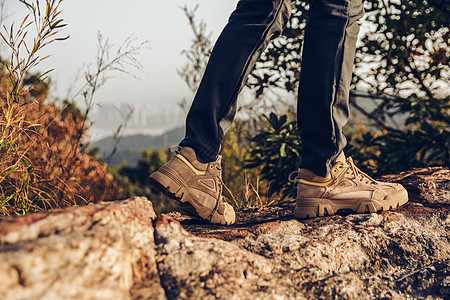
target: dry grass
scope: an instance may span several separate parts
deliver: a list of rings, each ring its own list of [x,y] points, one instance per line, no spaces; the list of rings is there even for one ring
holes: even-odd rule
[[[82,147],[82,140],[86,137],[87,129],[85,124],[87,115],[80,112],[72,103],[67,103],[61,110],[53,104],[43,103],[47,96],[48,87],[44,80],[47,71],[39,77],[29,81],[29,71],[49,56],[41,56],[42,49],[54,41],[67,39],[59,36],[60,31],[65,25],[60,17],[59,0],[37,1],[20,1],[30,10],[17,27],[14,23],[8,28],[4,26],[0,35],[9,47],[9,61],[4,62],[4,68],[0,72],[0,215],[22,214],[70,205],[75,205],[120,197],[120,189],[107,171],[107,165],[94,160]],[[87,83],[88,88],[98,88],[98,84]],[[95,91],[87,89],[91,100]],[[97,80],[94,76],[89,80]],[[100,78],[101,72],[96,75]]]
[[[0,107],[0,206],[2,215],[20,214],[58,207],[99,201],[119,195],[118,187],[114,183],[112,177],[107,172],[107,166],[94,160],[85,152],[81,150],[78,138],[80,130],[84,132],[82,117],[78,111],[72,110],[67,106],[61,110],[52,104],[45,104],[35,100],[29,95],[22,95],[14,101],[2,101]]]

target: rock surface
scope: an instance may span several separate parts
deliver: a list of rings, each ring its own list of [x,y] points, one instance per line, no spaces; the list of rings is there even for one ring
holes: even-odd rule
[[[152,222],[156,217],[151,203],[144,198],[136,198],[119,203],[107,203],[35,214],[4,220],[0,224],[0,299],[121,299],[140,298],[165,299],[165,293],[161,286],[156,266],[154,236]]]
[[[6,299],[431,299],[450,299],[450,169],[428,168],[385,177],[384,180],[397,181],[405,185],[412,201],[396,211],[377,214],[340,214],[328,217],[297,221],[291,213],[295,202],[287,202],[274,206],[244,209],[238,212],[236,225],[227,227],[208,224],[174,213],[156,217],[150,202],[141,197],[114,203],[106,203],[3,220],[0,225],[0,298],[6,295]]]

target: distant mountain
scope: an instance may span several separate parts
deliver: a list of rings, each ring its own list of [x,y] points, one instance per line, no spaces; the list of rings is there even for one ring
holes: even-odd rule
[[[150,135],[142,135],[142,134],[126,136],[122,137],[110,165],[116,165],[126,161],[131,165],[136,165],[141,153],[142,149],[161,149],[179,143],[184,136],[185,131],[183,126],[170,131],[166,134],[154,136]],[[104,158],[112,152],[114,146],[112,137],[108,137],[92,143],[90,148],[99,148],[101,156]],[[165,138],[167,139],[165,144]]]

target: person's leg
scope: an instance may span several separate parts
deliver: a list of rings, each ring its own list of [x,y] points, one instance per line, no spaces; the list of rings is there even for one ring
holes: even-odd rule
[[[189,112],[186,124],[186,136],[179,146],[174,149],[177,154],[159,169],[150,175],[150,180],[156,187],[165,192],[171,197],[181,202],[181,208],[190,214],[212,223],[231,224],[235,222],[235,213],[233,209],[222,197],[221,158],[218,154],[220,143],[234,116],[236,109],[236,99],[246,77],[273,35],[279,33],[289,17],[291,9],[291,0],[241,0],[215,45],[201,83]]]
[[[408,194],[404,187],[399,184],[378,182],[362,172],[355,166],[351,158],[346,159],[343,150],[347,142],[341,130],[347,122],[349,114],[349,90],[355,54],[356,39],[359,29],[357,22],[363,15],[362,0],[311,0],[310,19],[306,28],[299,89],[298,120],[300,133],[303,145],[301,166],[298,171],[293,173],[298,176],[290,181],[297,182],[297,201],[294,215],[299,218],[306,218],[335,214],[339,209],[351,210],[358,213],[374,212],[392,209],[404,204],[408,201]]]
[[[347,123],[349,115],[349,90],[354,61],[357,36],[360,28],[357,22],[364,14],[362,0],[311,0],[311,5],[309,13],[309,21],[306,27],[302,60],[298,107],[298,123],[303,146],[301,167],[313,171],[316,175],[325,176],[329,173],[334,161],[346,145],[346,140],[342,132],[343,126]]]
[[[231,16],[228,23],[218,39],[213,50],[207,67],[187,117],[186,124],[186,136],[179,145],[183,147],[190,147],[195,150],[198,160],[205,163],[215,160],[220,148],[220,144],[224,134],[229,128],[236,112],[236,100],[245,80],[262,52],[268,44],[272,36],[279,34],[289,18],[292,6],[291,0],[240,0],[236,9]]]

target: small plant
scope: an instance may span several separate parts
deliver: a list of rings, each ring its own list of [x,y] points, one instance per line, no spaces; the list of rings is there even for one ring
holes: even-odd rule
[[[18,0],[27,7],[29,12],[24,18],[17,29],[12,24],[8,30],[4,25],[0,36],[9,48],[10,53],[9,61],[4,62],[6,77],[1,75],[1,83],[0,96],[2,100],[0,106],[0,201],[2,214],[17,213],[25,213],[46,208],[52,205],[52,197],[47,191],[39,189],[32,185],[32,181],[37,177],[36,170],[30,158],[30,150],[37,145],[37,140],[44,129],[39,121],[40,117],[28,118],[31,111],[35,110],[38,103],[34,102],[27,89],[28,85],[23,88],[23,83],[30,70],[49,56],[40,57],[42,49],[54,41],[66,39],[68,37],[57,37],[60,31],[65,25],[59,16],[61,12],[59,8],[60,1],[48,0],[43,4],[37,1],[30,4],[26,1]],[[36,30],[34,39],[29,37],[32,25]],[[48,72],[39,76],[40,81]]]
[[[17,29],[14,28],[14,22],[11,26],[9,30],[5,27],[3,32],[0,32],[1,37],[9,47],[11,53],[9,58],[9,62],[6,66],[11,85],[9,93],[14,101],[18,101],[19,93],[21,90],[23,81],[25,77],[30,70],[41,62],[49,57],[49,55],[42,57],[40,54],[41,50],[55,41],[67,39],[69,37],[57,37],[61,29],[67,25],[63,23],[63,19],[60,18],[61,10],[58,8],[62,0],[46,0],[45,4],[41,4],[39,0],[30,3],[24,0],[18,0],[26,6],[29,12],[24,18]],[[35,36],[29,41],[30,29],[33,25],[36,31]],[[49,70],[40,76],[43,77],[52,70]]]
[[[272,113],[268,116],[264,116],[268,123],[267,128],[251,139],[254,145],[250,157],[246,162],[245,168],[260,168],[261,175],[261,179],[266,180],[270,183],[269,192],[269,196],[277,195],[283,199],[291,196],[295,196],[295,189],[292,183],[288,182],[288,177],[291,172],[297,168],[301,161],[300,152],[302,146],[295,121],[288,122],[286,114],[279,117]]]
[[[203,20],[197,21],[196,18],[197,4],[194,9],[190,9],[186,6],[182,7],[183,12],[184,12],[192,31],[193,35],[192,43],[189,49],[182,50],[182,53],[187,60],[184,66],[180,69],[178,69],[178,75],[183,79],[190,90],[195,93],[197,90],[208,62],[213,45],[211,39],[212,32],[207,32],[207,28],[206,24]],[[180,108],[187,113],[191,102],[184,99],[179,104]]]

